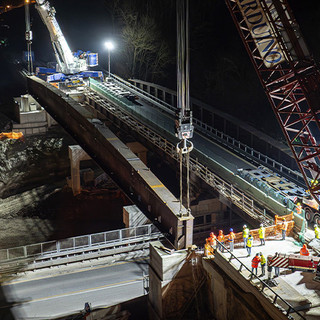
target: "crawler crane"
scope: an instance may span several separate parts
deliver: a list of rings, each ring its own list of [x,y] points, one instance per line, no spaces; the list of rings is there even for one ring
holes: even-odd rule
[[[320,107],[320,72],[308,50],[300,31],[298,23],[294,17],[287,0],[225,0],[242,40],[254,66],[266,94],[294,156],[309,191],[318,204],[317,209],[312,213],[314,214],[318,211],[320,202],[320,186],[317,182],[320,176],[320,145],[316,138],[320,137],[320,121],[319,117]],[[306,205],[305,210],[314,210]]]

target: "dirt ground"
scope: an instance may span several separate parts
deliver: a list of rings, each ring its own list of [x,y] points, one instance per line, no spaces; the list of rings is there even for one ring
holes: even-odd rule
[[[115,186],[111,188],[86,192],[74,197],[70,188],[66,187],[66,178],[70,172],[68,154],[68,145],[76,143],[61,129],[55,129],[45,136],[27,137],[24,142],[18,141],[0,141],[0,249],[57,239],[110,230],[123,227],[122,216],[122,206],[128,204],[126,199]],[[87,165],[92,166],[96,170],[100,170],[90,161]]]

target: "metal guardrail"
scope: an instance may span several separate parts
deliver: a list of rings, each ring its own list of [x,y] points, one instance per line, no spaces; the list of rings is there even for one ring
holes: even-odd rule
[[[143,90],[128,82],[117,76],[111,73],[111,77],[115,83],[119,84],[122,87],[124,87],[128,90],[135,94],[150,104],[155,105],[168,113],[172,115],[175,115],[175,110],[177,109],[173,107],[173,106],[166,102]]]
[[[197,159],[190,157],[190,170],[204,181],[215,189],[224,197],[228,199],[239,208],[253,218],[265,223],[268,225],[273,223],[271,218],[266,216],[266,212],[255,204],[254,200],[238,189],[215,174],[206,166],[200,163]],[[89,85],[96,91],[88,91],[84,93],[102,107],[108,110],[108,112],[125,121],[127,125],[140,134],[171,157],[178,161],[178,155],[176,151],[176,146],[160,135],[143,124],[125,110],[125,103],[121,100],[115,97],[111,97],[110,101],[116,103],[119,108],[116,108],[104,99],[103,93],[105,94],[103,85],[97,82],[93,82]],[[108,98],[111,93],[107,93]]]
[[[127,251],[131,251],[133,243],[134,244],[145,242],[163,237],[162,233],[152,224],[150,224],[141,226],[98,233],[87,235],[74,237],[61,240],[45,242],[0,250],[0,268],[13,262],[17,262],[24,260],[33,261],[33,263],[38,263],[49,260],[54,259],[57,261],[62,257],[76,255],[81,257],[83,261],[85,253],[90,253],[90,258],[93,257],[93,253],[97,252],[99,256],[102,256],[101,252],[104,251],[104,255],[108,255],[107,250],[110,249],[127,246]]]
[[[255,160],[257,163],[262,164],[279,172],[284,174],[292,179],[300,185],[304,185],[304,181],[301,173],[297,171],[291,169],[285,166],[279,162],[262,153],[232,137],[194,118],[193,122],[196,129],[204,134],[209,137],[212,137],[221,143],[225,145],[238,153],[246,158],[251,160]]]
[[[241,273],[243,268],[244,269],[248,271],[250,275],[248,280],[250,280],[252,285],[253,285],[259,289],[262,293],[266,288],[270,290],[274,296],[272,303],[275,305],[277,302],[277,300],[281,300],[287,307],[286,314],[288,317],[290,313],[294,313],[300,316],[302,320],[303,319],[305,320],[307,319],[289,303],[285,300],[278,294],[263,280],[258,276],[256,275],[243,263],[227,248],[226,248],[224,244],[217,240],[216,240],[219,245],[230,254],[229,261],[230,263],[232,259],[236,260],[240,265],[240,266],[238,270],[242,275],[245,279],[246,277]],[[261,285],[261,289],[257,287],[259,286],[251,282],[253,278],[258,280],[260,285]],[[235,265],[233,263],[233,267],[236,269]],[[218,251],[217,249],[216,252]]]

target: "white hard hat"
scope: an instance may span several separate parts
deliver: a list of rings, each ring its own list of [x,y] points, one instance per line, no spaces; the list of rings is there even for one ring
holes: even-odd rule
[[[263,223],[262,224],[261,222],[260,227],[263,227]]]
[[[244,225],[243,228],[247,228],[247,225]]]

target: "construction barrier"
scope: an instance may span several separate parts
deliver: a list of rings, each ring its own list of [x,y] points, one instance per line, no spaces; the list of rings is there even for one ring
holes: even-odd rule
[[[293,217],[293,213],[291,213],[291,214],[279,217],[276,214],[275,219],[275,224],[271,226],[265,227],[265,239],[267,242],[269,238],[273,240],[277,238],[281,238],[282,236],[281,229],[281,225],[283,221],[283,217],[285,219],[287,223],[287,227],[286,236],[292,236],[293,234],[294,224]],[[235,247],[238,247],[243,245],[243,233],[241,232],[237,232],[239,233],[235,233],[235,237],[234,242]],[[249,230],[249,232],[252,236],[254,241],[260,241],[259,234],[259,229],[253,229]],[[229,241],[225,240],[225,243],[228,247],[228,242]],[[226,240],[227,239],[227,235],[225,235]],[[206,250],[209,254],[208,250]]]

